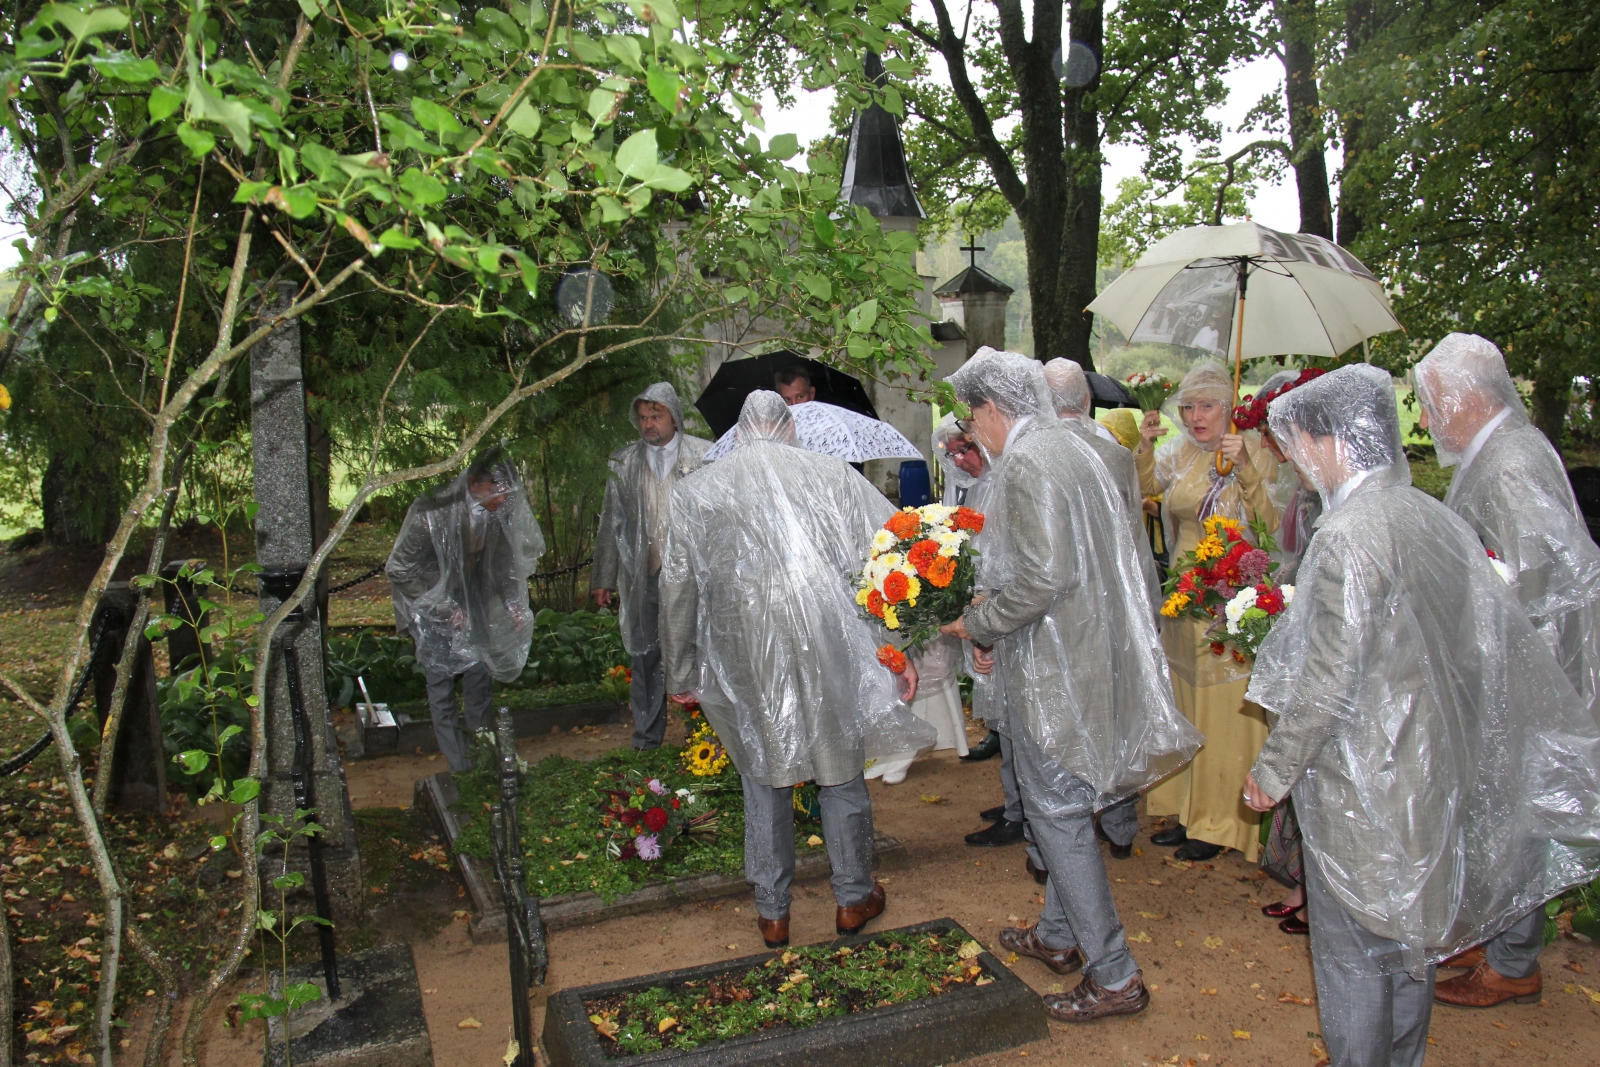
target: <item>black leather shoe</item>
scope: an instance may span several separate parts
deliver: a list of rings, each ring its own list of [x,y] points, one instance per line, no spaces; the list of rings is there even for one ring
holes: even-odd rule
[[[1042,886],[1047,884],[1049,878],[1048,871],[1036,866],[1030,854],[1025,861],[1025,867],[1026,871],[1034,880],[1038,884]]]
[[[998,822],[1004,820],[1005,814],[1005,805],[1000,805],[985,810],[979,813],[979,818],[987,822]]]
[[[981,847],[998,847],[1011,845],[1024,839],[1023,823],[1002,820],[984,829],[965,836],[965,842],[969,845]]]
[[[991,730],[982,742],[970,749],[967,755],[959,757],[962,761],[973,762],[983,761],[998,755],[1000,751],[1000,735],[995,731]]]
[[[1190,839],[1175,851],[1174,858],[1182,860],[1198,862],[1211,860],[1223,851],[1224,847],[1194,839]]]
[[[1150,839],[1153,844],[1165,847],[1170,847],[1182,845],[1188,840],[1185,829],[1181,824],[1176,824],[1151,835]]]
[[[1132,857],[1133,846],[1131,842],[1125,845],[1118,845],[1117,843],[1108,841],[1110,855],[1115,859],[1120,860],[1125,860]]]

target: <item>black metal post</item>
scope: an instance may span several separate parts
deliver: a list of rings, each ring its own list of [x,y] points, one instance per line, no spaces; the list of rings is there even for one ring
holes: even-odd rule
[[[311,763],[310,727],[302,696],[297,652],[291,641],[282,645],[295,739],[293,767],[293,785],[297,810],[310,810],[316,808]],[[340,990],[332,925],[332,915],[320,832],[308,835],[308,851],[316,914],[323,922],[316,923],[329,1003],[338,1000]]]
[[[548,967],[545,933],[537,899],[527,893],[518,821],[519,771],[510,709],[502,706],[496,716],[496,744],[500,766],[499,780],[500,798],[492,813],[494,859],[506,915],[514,1032],[517,1048],[516,1059],[507,1061],[509,1067],[535,1067],[536,1057],[529,1000],[531,983],[543,985]]]

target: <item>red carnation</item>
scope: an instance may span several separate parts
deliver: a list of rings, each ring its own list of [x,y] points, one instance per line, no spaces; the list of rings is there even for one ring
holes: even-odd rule
[[[671,802],[674,810],[678,810],[681,806],[680,798],[674,797]]]
[[[626,826],[630,826],[638,823],[641,817],[638,809],[626,808],[620,812],[620,820]]]
[[[644,820],[645,824],[651,832],[658,833],[665,828],[669,820],[669,814],[661,807],[653,807],[644,812]]]
[[[1278,615],[1283,609],[1284,605],[1282,594],[1277,588],[1264,585],[1257,585],[1257,595],[1255,606],[1266,612],[1270,616]]]

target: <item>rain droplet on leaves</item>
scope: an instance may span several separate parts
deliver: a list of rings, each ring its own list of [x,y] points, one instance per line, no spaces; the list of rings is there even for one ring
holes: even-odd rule
[[[390,65],[393,70],[397,72],[403,72],[407,70],[410,64],[410,58],[404,51],[395,51],[390,58]]]

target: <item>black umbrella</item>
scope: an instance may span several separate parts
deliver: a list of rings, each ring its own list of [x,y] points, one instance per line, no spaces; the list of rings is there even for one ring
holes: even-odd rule
[[[719,438],[736,424],[744,402],[749,393],[759,389],[776,390],[775,374],[791,368],[805,370],[816,392],[815,400],[837,406],[877,420],[878,416],[859,379],[787,349],[752,357],[728,360],[722,364],[694,404]]]
[[[1107,375],[1096,372],[1087,372],[1086,376],[1090,384],[1093,406],[1099,408],[1139,408],[1140,405],[1123,383]]]

